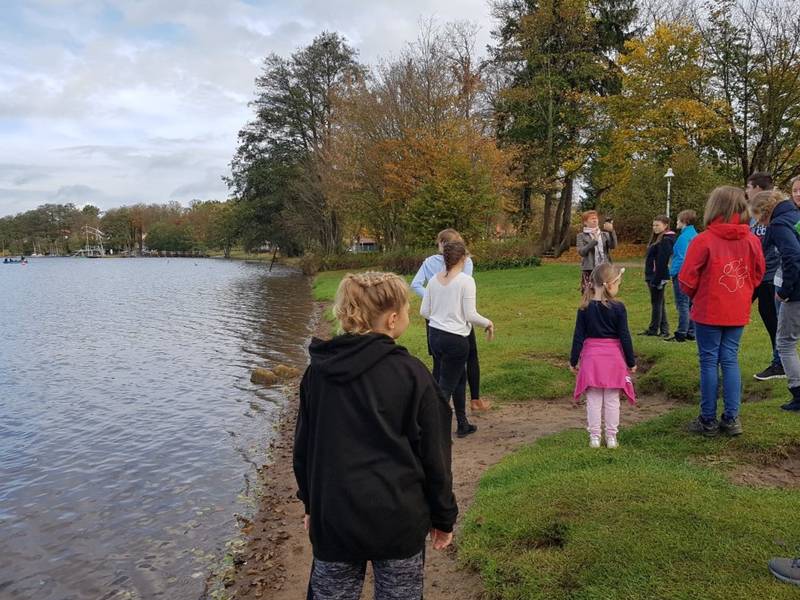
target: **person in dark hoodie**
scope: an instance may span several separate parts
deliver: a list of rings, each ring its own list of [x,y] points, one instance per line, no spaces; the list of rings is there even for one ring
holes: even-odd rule
[[[754,378],[761,381],[786,377],[776,346],[776,340],[778,316],[778,303],[775,298],[775,290],[773,282],[780,260],[775,246],[769,248],[764,247],[766,270],[763,281],[756,287],[753,297],[753,303],[758,299],[758,310],[762,321],[770,339],[773,352],[770,363],[764,370],[754,374]],[[750,206],[756,196],[773,190],[773,181],[771,175],[765,172],[755,172],[748,177],[745,190]],[[766,232],[766,225],[754,217],[750,223],[751,231],[761,240],[763,245]]]
[[[402,278],[390,273],[364,273],[345,276],[337,290],[334,311],[344,333],[328,341],[313,339],[310,346],[310,364],[301,380],[299,409],[294,442],[294,466],[299,498],[305,506],[305,525],[310,534],[314,557],[307,598],[316,600],[360,598],[367,561],[372,561],[376,599],[422,599],[425,537],[430,533],[433,549],[442,550],[450,544],[458,510],[452,487],[450,426],[452,417],[450,407],[424,364],[395,342],[409,325],[408,286]]]
[[[789,411],[800,411],[800,360],[797,353],[797,346],[800,339],[800,234],[797,229],[800,225],[800,211],[792,200],[784,199],[782,194],[773,192],[763,192],[754,197],[754,207],[760,211],[760,221],[768,224],[764,242],[766,251],[776,247],[780,257],[780,267],[774,281],[776,297],[781,304],[778,316],[776,344],[788,381],[788,387],[792,397],[790,401],[780,407]]]
[[[750,231],[748,206],[742,188],[723,186],[713,190],[706,205],[704,219],[706,230],[697,236],[690,245],[678,277],[683,292],[692,299],[691,317],[695,324],[700,373],[700,414],[689,426],[689,431],[709,436],[717,435],[721,431],[732,436],[741,435],[742,429],[739,414],[742,381],[738,358],[741,336],[750,319],[752,294],[755,287],[761,283],[765,269],[765,262],[760,240]],[[724,407],[721,420],[717,421],[717,404],[721,369]]]
[[[639,335],[670,337],[670,333],[665,304],[665,288],[670,279],[669,270],[669,263],[675,240],[675,233],[669,230],[669,218],[664,215],[658,215],[654,220],[652,226],[653,232],[651,236],[645,261],[645,280],[650,291],[651,307],[651,319],[649,327]]]

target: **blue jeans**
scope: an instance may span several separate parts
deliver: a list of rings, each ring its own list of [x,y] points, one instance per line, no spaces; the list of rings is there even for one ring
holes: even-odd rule
[[[695,335],[694,327],[694,323],[689,316],[689,312],[691,303],[690,299],[680,288],[677,276],[673,276],[672,279],[675,303],[678,314],[678,327],[675,333],[675,337],[682,338]]]
[[[707,422],[716,420],[717,412],[717,400],[719,384],[719,367],[722,372],[722,387],[724,406],[723,419],[732,420],[738,416],[741,399],[741,375],[738,360],[739,346],[744,327],[724,326],[715,326],[696,323],[696,337],[700,368],[700,384],[701,398],[700,407],[701,417]]]

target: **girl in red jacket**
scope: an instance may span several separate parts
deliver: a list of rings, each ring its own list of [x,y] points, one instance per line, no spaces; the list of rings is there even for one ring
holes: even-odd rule
[[[739,417],[741,377],[738,361],[739,344],[744,327],[749,321],[753,289],[761,282],[765,271],[764,255],[759,240],[750,232],[746,198],[743,189],[723,185],[712,192],[706,205],[704,219],[706,230],[697,236],[690,245],[678,277],[681,288],[692,300],[691,318],[695,321],[700,371],[700,416],[689,425],[690,431],[710,436],[716,435],[720,430],[732,436],[743,433]],[[717,397],[721,366],[724,409],[721,420],[717,422]]]

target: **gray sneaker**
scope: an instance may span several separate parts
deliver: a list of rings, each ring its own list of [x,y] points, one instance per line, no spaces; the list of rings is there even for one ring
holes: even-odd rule
[[[698,417],[688,424],[688,431],[695,433],[701,434],[707,437],[711,437],[716,436],[719,432],[719,425],[716,419],[707,423],[702,417]]]
[[[768,562],[769,571],[778,579],[784,582],[796,585],[800,585],[800,558],[791,559],[787,558],[774,558]]]
[[[724,416],[720,421],[718,427],[720,432],[724,433],[730,436],[736,436],[741,435],[743,431],[740,419],[737,417],[732,420],[725,419]]]

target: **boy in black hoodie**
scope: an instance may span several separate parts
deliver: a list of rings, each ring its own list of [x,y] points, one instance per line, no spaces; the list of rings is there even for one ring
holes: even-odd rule
[[[294,443],[294,469],[315,558],[307,598],[317,600],[329,598],[359,599],[367,561],[372,561],[375,578],[375,598],[419,600],[422,596],[425,537],[430,533],[435,550],[449,546],[458,510],[452,488],[451,459],[451,409],[425,366],[395,342],[409,324],[408,287],[403,279],[391,273],[364,273],[345,276],[338,288],[334,311],[345,333],[329,341],[313,339],[310,348],[311,361],[301,383],[299,412]]]

